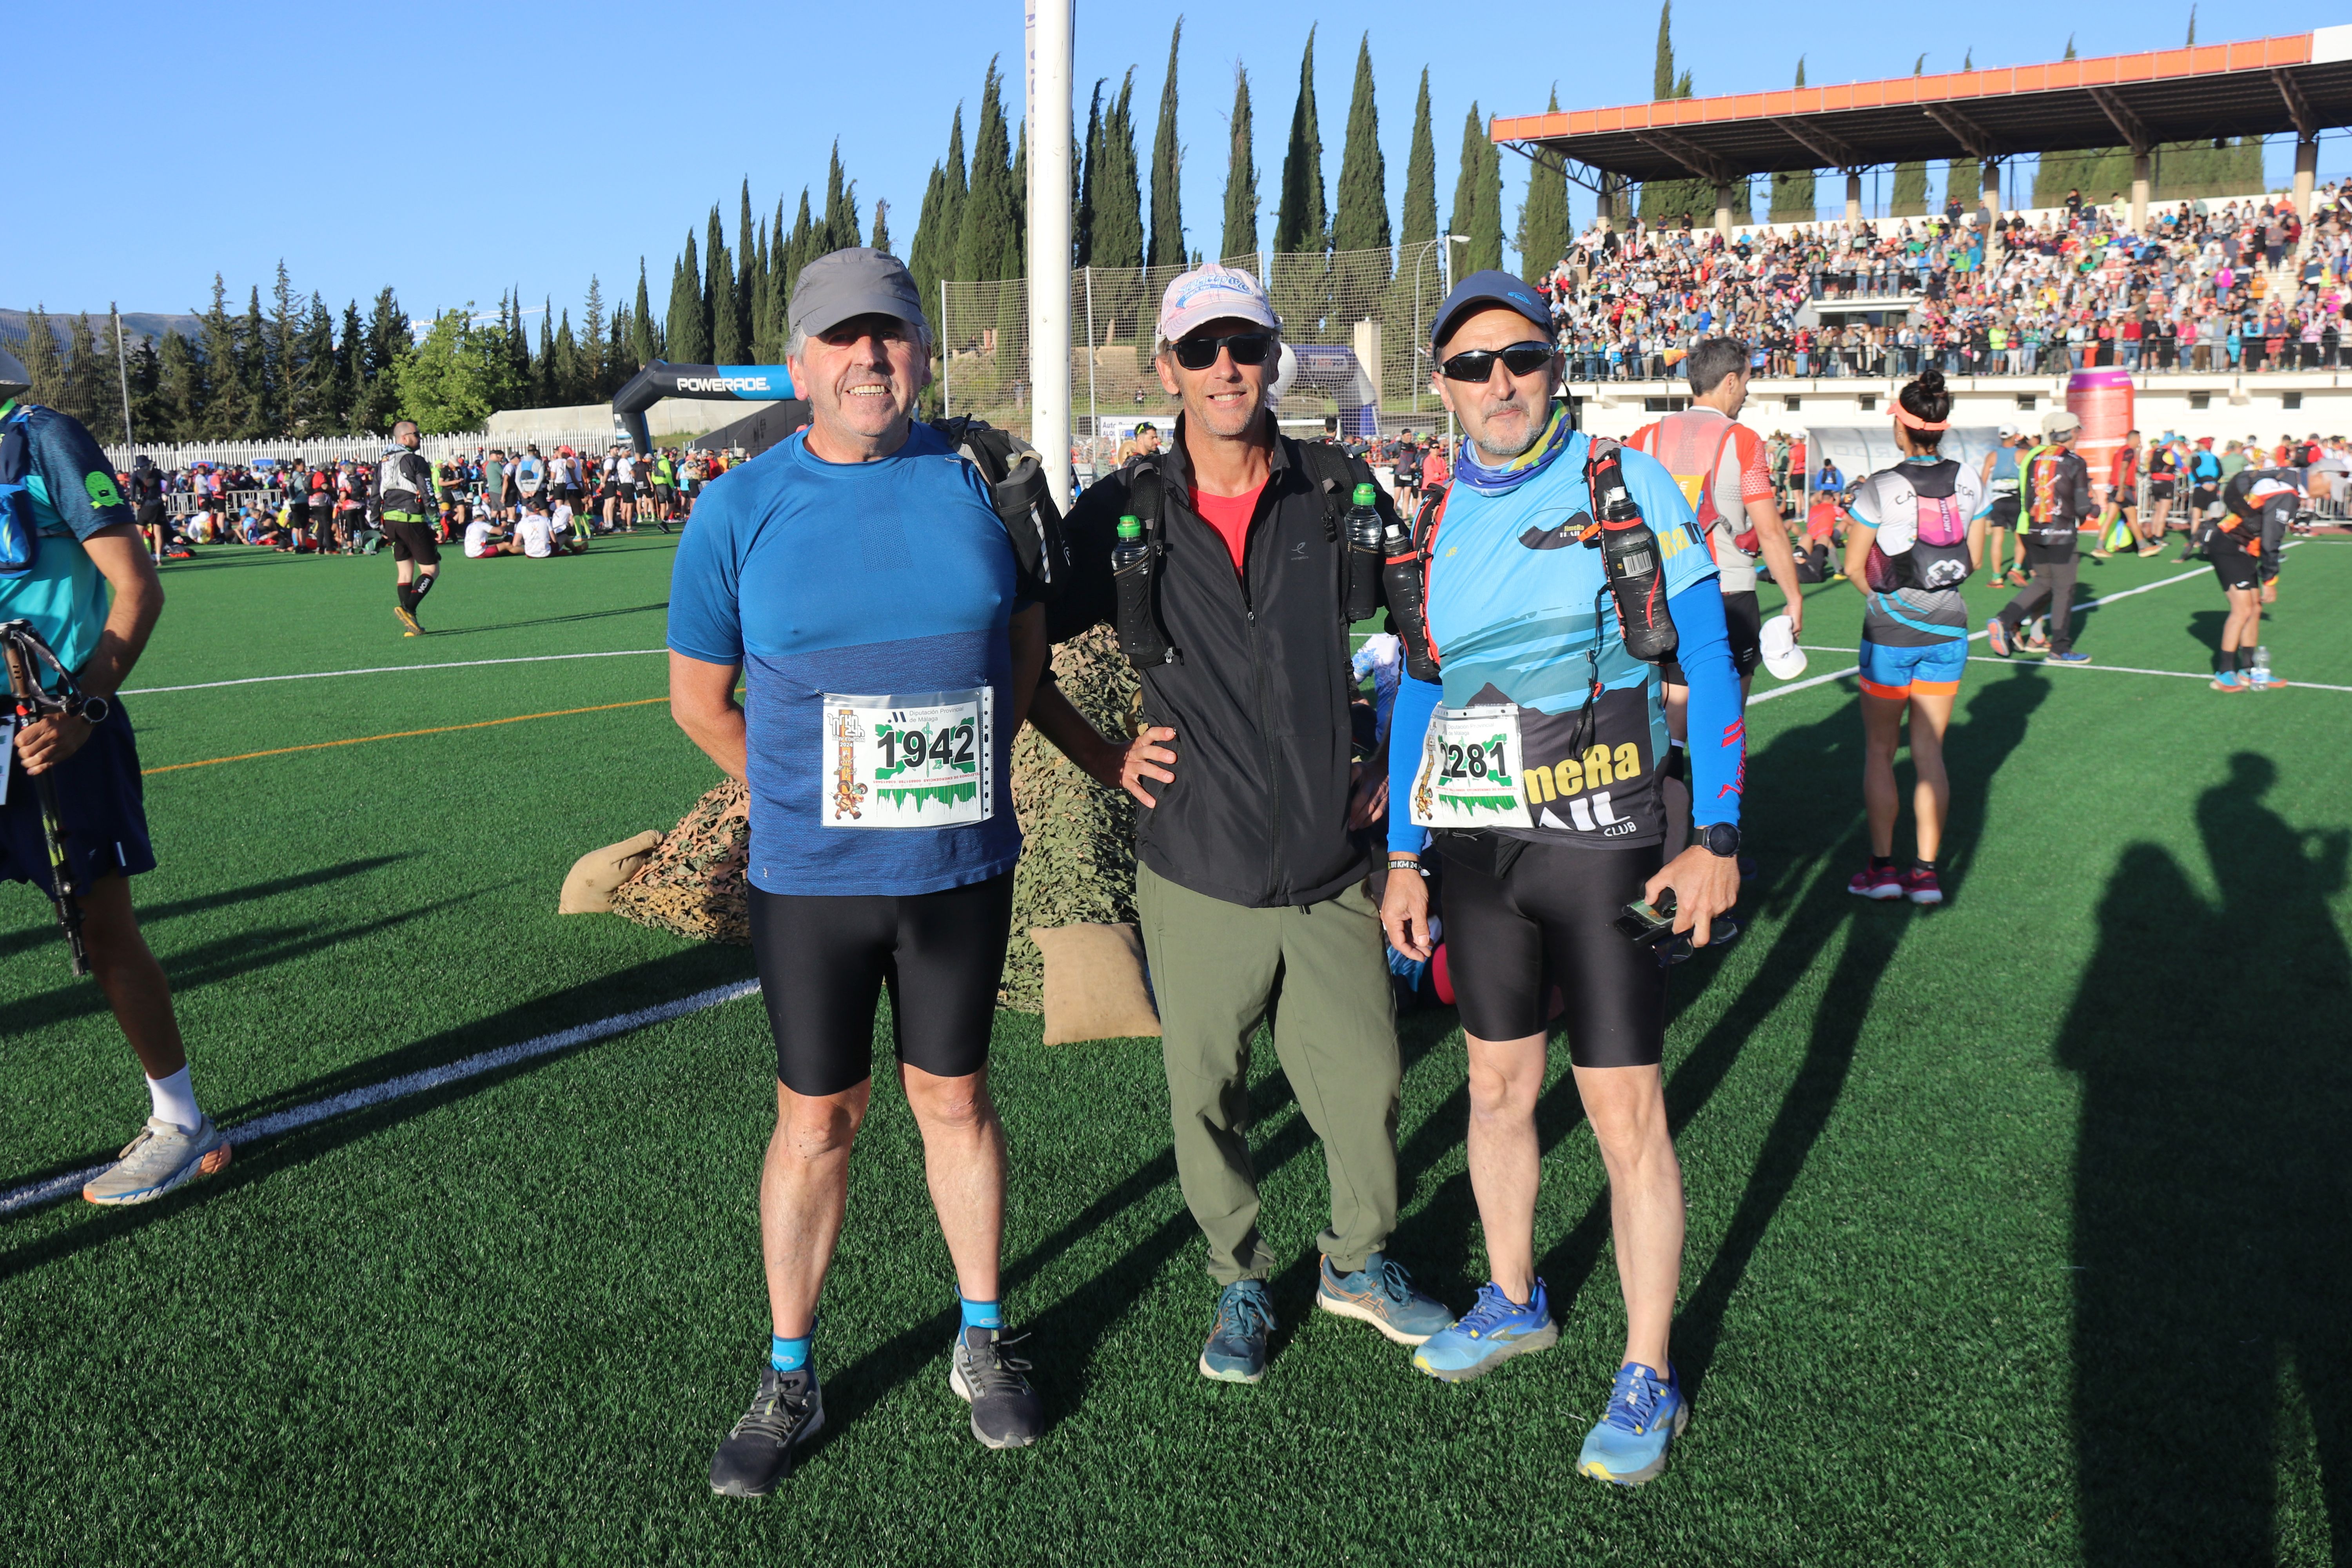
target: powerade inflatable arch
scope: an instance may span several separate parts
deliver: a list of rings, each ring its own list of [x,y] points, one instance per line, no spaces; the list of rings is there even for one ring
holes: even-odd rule
[[[641,454],[653,449],[645,412],[664,398],[676,397],[739,402],[800,403],[799,409],[784,409],[786,426],[807,421],[807,409],[793,384],[788,367],[782,365],[724,366],[677,364],[657,360],[643,369],[615,394],[612,405],[616,426]]]

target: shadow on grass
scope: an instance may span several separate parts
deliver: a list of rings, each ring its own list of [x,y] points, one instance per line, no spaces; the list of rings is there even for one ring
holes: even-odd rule
[[[2082,1079],[2074,1195],[2074,1429],[2084,1557],[2094,1564],[2311,1561],[2352,1561],[2352,1258],[2345,1245],[2352,1207],[2343,1149],[2352,1113],[2352,965],[2330,901],[2345,889],[2352,833],[2297,829],[2263,802],[2276,775],[2269,759],[2242,752],[2231,759],[2231,778],[2200,797],[2196,816],[2220,901],[2210,904],[2165,847],[2142,841],[2124,850],[2098,909],[2099,939],[2057,1043],[2057,1060]],[[2282,1500],[2296,1493],[2312,1448],[2326,1520],[2281,1527]]]
[[[143,929],[174,918],[312,888],[373,871],[412,858],[414,851],[355,860],[293,876],[159,904],[137,906],[137,916]],[[0,959],[57,942],[62,953],[62,938],[53,925],[42,925],[0,936]]]
[[[561,624],[589,621],[667,610],[668,601],[652,604],[549,616],[499,624],[429,629],[427,635],[436,640],[472,635]]]
[[[285,1106],[301,1104],[614,1015],[615,997],[625,997],[631,1008],[653,1006],[749,975],[749,960],[740,948],[698,945],[527,1003],[232,1108],[213,1110],[224,1126]],[[101,1210],[93,1217],[0,1255],[0,1281],[18,1276],[177,1215],[189,1204],[210,1200],[479,1093],[575,1053],[565,1051],[534,1058],[238,1149],[227,1172],[141,1206]],[[22,1178],[36,1181],[105,1158],[111,1150]],[[397,922],[387,921],[320,939],[329,943]],[[584,1050],[633,1037],[625,1034],[586,1043]]]

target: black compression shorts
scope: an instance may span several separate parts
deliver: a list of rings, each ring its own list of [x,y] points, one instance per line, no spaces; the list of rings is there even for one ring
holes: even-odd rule
[[[1008,871],[986,881],[925,894],[899,896],[804,896],[750,890],[750,933],[776,1047],[778,1079],[799,1095],[838,1094],[871,1078],[877,999],[886,985],[890,994],[898,1060],[934,1076],[960,1079],[984,1069],[1011,922],[1013,876]]]
[[[2254,589],[2263,581],[2262,560],[2259,554],[2247,552],[2236,534],[2218,534],[2209,547],[2208,556],[2220,584],[2226,589]]]
[[[1661,846],[1599,848],[1528,843],[1500,879],[1473,858],[1446,854],[1443,895],[1448,968],[1465,1032],[1492,1042],[1522,1038],[1544,1031],[1549,984],[1558,983],[1568,1005],[1563,1021],[1573,1065],[1585,1068],[1656,1066],[1664,1054],[1664,979],[1655,951],[1629,941],[1612,923],[1663,864]]]
[[[1988,525],[1990,529],[2012,530],[2017,526],[2021,510],[2020,498],[2016,492],[1995,494],[1989,510]]]
[[[392,552],[395,562],[413,561],[421,565],[438,565],[440,552],[429,524],[386,515],[381,522],[382,531],[392,544]]]

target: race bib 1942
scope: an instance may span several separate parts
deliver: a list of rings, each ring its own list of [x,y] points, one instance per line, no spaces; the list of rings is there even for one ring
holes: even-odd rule
[[[1532,826],[1521,780],[1521,742],[1518,707],[1508,704],[1436,709],[1424,739],[1423,756],[1412,787],[1410,812],[1412,823],[1426,828],[1465,830]]]
[[[983,688],[965,690],[881,696],[824,694],[821,822],[828,828],[941,828],[990,821],[993,809],[993,691]]]

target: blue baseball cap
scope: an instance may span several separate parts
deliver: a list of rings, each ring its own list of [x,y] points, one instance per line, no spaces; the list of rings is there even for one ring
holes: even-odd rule
[[[1433,321],[1431,342],[1433,351],[1442,342],[1457,318],[1475,308],[1492,305],[1512,310],[1532,323],[1548,342],[1553,331],[1550,312],[1534,289],[1518,278],[1496,269],[1483,269],[1460,280],[1442,302]]]

